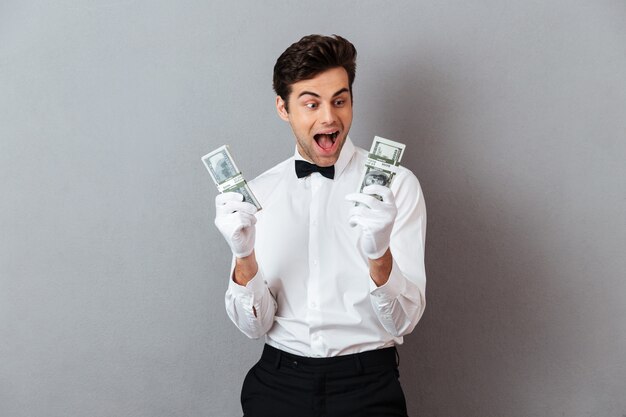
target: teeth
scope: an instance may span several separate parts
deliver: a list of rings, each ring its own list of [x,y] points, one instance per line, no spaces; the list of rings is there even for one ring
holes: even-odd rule
[[[329,137],[333,142],[335,141],[339,134],[339,131],[334,131],[336,132],[325,134],[319,134],[315,135],[315,137],[316,141],[319,137],[319,135],[325,135]]]

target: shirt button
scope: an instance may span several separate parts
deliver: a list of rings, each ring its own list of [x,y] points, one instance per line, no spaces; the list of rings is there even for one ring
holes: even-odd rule
[[[311,308],[314,309],[318,306],[317,305],[315,302],[312,302],[310,305]]]

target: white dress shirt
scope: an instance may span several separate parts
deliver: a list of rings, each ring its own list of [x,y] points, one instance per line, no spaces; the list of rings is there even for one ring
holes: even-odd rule
[[[295,173],[294,159],[303,159],[296,150],[294,156],[270,169],[248,183],[264,209],[257,213],[255,252],[260,271],[246,286],[237,285],[231,278],[225,297],[227,313],[240,330],[250,338],[258,338],[265,335],[266,343],[281,350],[307,357],[328,357],[372,350],[403,343],[403,336],[412,331],[423,313],[425,305],[425,286],[424,249],[426,226],[425,203],[418,180],[409,169],[401,167],[391,186],[398,210],[391,237],[390,249],[394,260],[389,281],[378,288],[369,275],[368,259],[359,248],[360,227],[351,228],[348,223],[348,213],[353,203],[343,199],[348,194],[357,191],[368,152],[356,146],[347,138],[336,164],[334,181],[317,173],[298,179]]]

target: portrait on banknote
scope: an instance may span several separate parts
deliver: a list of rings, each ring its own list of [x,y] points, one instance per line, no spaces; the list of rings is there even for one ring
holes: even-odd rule
[[[389,186],[389,179],[390,179],[388,174],[382,171],[376,170],[371,170],[366,174],[363,182],[365,186],[372,185],[376,185]]]
[[[209,163],[215,176],[215,180],[219,183],[221,183],[228,179],[232,170],[228,160],[222,152],[220,152],[208,158]]]

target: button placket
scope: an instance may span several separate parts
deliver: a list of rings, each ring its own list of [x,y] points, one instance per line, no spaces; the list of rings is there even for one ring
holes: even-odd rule
[[[321,313],[319,309],[320,292],[320,254],[319,249],[320,239],[318,225],[318,218],[320,214],[320,199],[315,195],[320,191],[321,182],[325,179],[318,174],[313,174],[311,177],[311,190],[312,196],[310,205],[309,220],[309,259],[310,273],[308,291],[308,303],[310,322],[312,330],[310,336],[311,350],[313,353],[320,352],[321,348],[321,340],[318,333],[314,331],[321,323]]]

